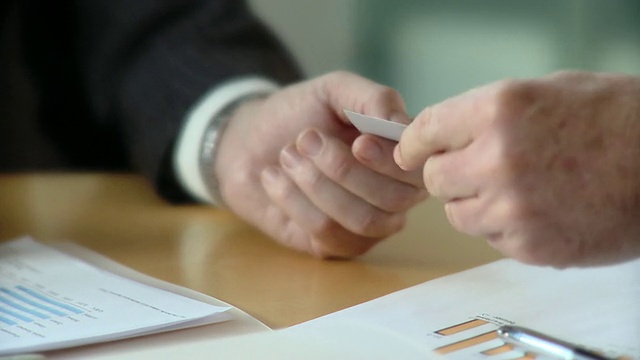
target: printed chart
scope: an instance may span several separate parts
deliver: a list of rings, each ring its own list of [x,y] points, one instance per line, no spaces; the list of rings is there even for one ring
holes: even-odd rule
[[[441,345],[434,348],[435,352],[450,359],[480,359],[503,360],[551,360],[549,357],[529,351],[525,351],[505,342],[498,336],[496,331],[499,326],[503,324],[503,320],[493,319],[485,314],[473,319],[435,330],[431,335],[436,338]],[[631,360],[629,357],[621,356],[616,360]],[[605,352],[601,350],[597,352],[604,356]]]
[[[27,337],[33,337],[46,338],[50,331],[61,329],[66,325],[74,325],[84,321],[96,321],[104,310],[67,294],[60,294],[64,287],[58,286],[58,290],[50,288],[35,280],[44,275],[37,268],[26,262],[15,259],[0,262],[0,332],[15,339]]]
[[[0,287],[0,331],[19,337],[21,332],[34,335],[38,335],[42,330],[54,326],[60,326],[66,323],[74,323],[85,319],[94,321],[102,310],[96,307],[91,307],[87,304],[67,297],[61,298],[55,292],[48,290],[43,286],[39,285],[29,286],[20,284],[18,285]],[[9,327],[17,327],[12,331]]]
[[[30,351],[40,351],[111,340],[126,337],[189,326],[189,323],[212,323],[229,319],[226,313],[229,307],[220,307],[197,301],[163,290],[147,286],[113,274],[28,239],[21,239],[0,245],[0,355],[4,355]]]
[[[436,347],[435,352],[453,359],[476,358],[482,358],[520,360],[525,360],[542,359],[543,357],[530,352],[524,352],[501,340],[496,333],[498,326],[485,320],[479,319],[474,319],[434,331],[434,334],[440,336],[442,341],[448,344]]]
[[[426,282],[320,318],[305,325],[318,327],[330,321],[352,322],[382,329],[420,349],[435,352],[450,360],[503,360],[543,359],[543,355],[530,353],[522,349],[509,346],[498,336],[496,330],[505,325],[524,327],[573,344],[614,359],[640,359],[640,321],[640,309],[638,301],[640,297],[640,259],[631,262],[605,267],[582,269],[554,269],[525,265],[510,259],[504,259],[486,265]]]
[[[4,287],[0,288],[0,313],[8,317],[0,316],[0,322],[10,325],[16,325],[21,321],[26,323],[30,323],[36,320],[48,320],[54,317],[66,317],[66,316],[83,314],[85,311],[37,290],[22,285],[18,285],[11,289]]]

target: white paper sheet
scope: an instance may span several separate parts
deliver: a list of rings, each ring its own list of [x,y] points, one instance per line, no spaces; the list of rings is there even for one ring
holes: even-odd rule
[[[227,313],[232,307],[213,305],[133,281],[93,266],[76,258],[27,238],[23,238],[0,245],[0,355],[55,349],[106,341],[204,324],[226,321],[232,317]]]
[[[438,279],[404,290],[371,301],[285,330],[298,333],[308,332],[335,322],[351,322],[386,330],[418,346],[444,355],[449,359],[512,359],[525,354],[518,349],[510,350],[495,335],[495,331],[501,324],[514,324],[527,327],[614,357],[625,355],[640,360],[640,260],[614,266],[584,269],[559,270],[529,266],[506,259],[460,273]],[[486,352],[493,350],[495,355]]]

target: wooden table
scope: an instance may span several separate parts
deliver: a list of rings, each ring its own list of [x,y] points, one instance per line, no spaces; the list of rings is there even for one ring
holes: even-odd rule
[[[228,212],[197,205],[177,206],[168,204],[158,197],[148,183],[138,176],[123,174],[39,174],[35,175],[0,175],[0,242],[27,234],[43,242],[73,241],[143,273],[208,294],[242,309],[274,329],[290,326],[432,279],[499,259],[500,255],[481,240],[461,235],[450,229],[438,200],[429,200],[412,212],[406,229],[378,246],[371,252],[353,261],[323,261],[283,248]]]

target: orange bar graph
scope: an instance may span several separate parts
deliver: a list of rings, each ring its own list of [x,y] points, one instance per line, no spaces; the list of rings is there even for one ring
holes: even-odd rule
[[[535,360],[537,357],[537,355],[532,353],[527,353],[522,357],[520,357],[514,360]]]
[[[500,354],[514,350],[514,346],[510,344],[507,344],[491,349],[482,352],[483,355],[491,356]]]
[[[490,331],[492,332],[485,333],[457,342],[437,348],[435,351],[440,354],[446,354],[463,349],[499,338],[495,331]]]
[[[436,331],[437,334],[446,336],[455,334],[460,332],[478,327],[489,323],[483,320],[475,319],[466,322],[449,327]]]

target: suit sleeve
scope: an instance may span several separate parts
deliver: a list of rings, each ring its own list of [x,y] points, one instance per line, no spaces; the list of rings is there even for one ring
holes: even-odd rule
[[[300,76],[298,68],[287,52],[263,24],[253,16],[244,2],[239,0],[95,0],[78,2],[80,25],[80,53],[83,58],[85,83],[93,113],[103,122],[118,122],[131,164],[151,179],[162,194],[172,200],[184,200],[185,194],[178,189],[171,171],[170,159],[173,144],[190,107],[213,86],[226,80],[247,75],[259,75],[283,84],[297,80]]]

